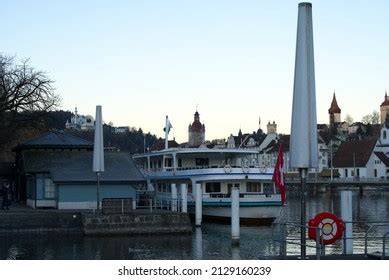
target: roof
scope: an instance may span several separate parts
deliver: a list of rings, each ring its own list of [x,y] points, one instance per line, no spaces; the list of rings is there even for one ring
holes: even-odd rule
[[[165,149],[165,139],[159,138],[154,143],[150,148],[150,151],[159,151]],[[169,140],[168,143],[168,148],[175,148],[181,146],[174,140]]]
[[[382,102],[380,106],[388,106],[389,104],[389,99],[386,92],[385,93],[385,98],[383,102]]]
[[[385,166],[389,167],[389,158],[382,152],[374,152],[374,153],[385,165]]]
[[[338,105],[337,102],[335,94],[335,93],[334,91],[332,102],[331,101],[331,106],[328,111],[330,113],[328,114],[341,113],[341,110]]]
[[[350,141],[342,142],[337,151],[334,158],[334,167],[354,167],[354,154],[355,156],[355,167],[365,167],[372,153],[377,141],[376,139],[367,139],[369,140]]]
[[[93,159],[93,152],[89,151],[38,151],[28,150],[23,152],[24,164],[24,171],[27,173],[49,172],[54,182],[91,182],[96,181],[96,173],[92,171]],[[126,153],[104,152],[105,172],[101,172],[101,182],[143,182],[144,178],[134,164],[130,156]]]
[[[192,131],[196,132],[201,132],[205,130],[205,128],[204,124],[201,124],[200,120],[199,113],[196,111],[194,115],[194,121],[193,123],[189,125],[189,130]]]
[[[14,148],[14,150],[37,149],[37,148],[41,149],[64,148],[86,148],[93,149],[94,143],[78,137],[59,131],[53,131],[44,134],[38,137],[28,141]]]

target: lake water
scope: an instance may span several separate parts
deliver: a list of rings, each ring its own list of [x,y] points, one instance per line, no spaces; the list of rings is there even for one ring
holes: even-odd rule
[[[24,234],[0,235],[0,259],[131,259],[254,259],[271,258],[279,253],[279,243],[274,241],[278,236],[278,226],[256,227],[241,227],[241,242],[239,248],[231,247],[230,230],[230,225],[204,224],[201,229],[195,227],[192,234],[182,235],[144,236],[86,237],[79,235],[51,234]],[[357,191],[353,192],[353,219],[362,223],[354,224],[353,234],[360,239],[354,240],[354,252],[362,253],[364,248],[364,234],[371,224],[365,222],[389,221],[389,191],[372,190],[365,190],[363,196],[359,195]],[[322,211],[330,211],[340,216],[340,193],[328,191],[309,193],[307,201],[307,220]],[[300,205],[298,193],[291,190],[288,194],[287,206],[283,209],[281,218],[290,221],[298,221],[300,216]],[[342,242],[338,241],[334,245],[326,246],[326,253],[342,253]],[[369,240],[369,251],[382,250],[382,239],[378,240]],[[288,240],[298,239],[300,235],[298,228],[287,228]],[[288,254],[299,254],[299,245],[289,244],[288,249]],[[389,228],[379,227],[373,234],[381,237]],[[308,248],[306,252],[314,254],[314,248]],[[310,240],[308,244],[315,245]]]

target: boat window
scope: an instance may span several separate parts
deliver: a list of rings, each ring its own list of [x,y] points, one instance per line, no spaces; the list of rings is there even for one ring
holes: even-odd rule
[[[230,183],[227,185],[228,193],[229,194],[231,194],[231,190],[233,186],[234,185]]]
[[[263,192],[266,194],[272,194],[274,192],[273,183],[264,183],[263,186]]]
[[[182,167],[182,159],[178,159],[178,167]]]
[[[172,159],[170,158],[165,158],[165,167],[172,167]]]
[[[188,185],[188,193],[192,193],[192,185],[190,182]]]
[[[208,166],[209,164],[209,159],[207,158],[196,158],[195,163],[196,161],[196,166]]]
[[[211,193],[218,192],[218,194],[221,190],[221,186],[220,182],[207,182],[206,185],[206,193]]]
[[[258,182],[247,182],[246,189],[247,192],[262,192],[261,188],[261,184]]]

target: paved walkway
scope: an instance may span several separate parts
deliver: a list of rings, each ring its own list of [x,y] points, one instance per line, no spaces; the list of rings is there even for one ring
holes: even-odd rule
[[[2,215],[6,215],[12,213],[83,213],[87,214],[87,213],[91,214],[95,212],[93,210],[85,209],[68,209],[70,210],[64,209],[42,208],[38,208],[36,209],[32,208],[20,203],[16,202],[12,202],[10,206],[9,205],[9,210],[2,210],[1,207],[0,208],[0,216]],[[157,214],[168,213],[172,213],[172,211],[166,210],[154,209],[153,208],[151,213],[149,209],[137,209],[132,212],[132,213],[141,215],[154,214],[159,213]],[[0,206],[2,205],[2,197],[0,197]]]

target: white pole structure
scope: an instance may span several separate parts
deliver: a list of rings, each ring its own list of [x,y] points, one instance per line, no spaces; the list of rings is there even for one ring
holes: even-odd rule
[[[177,211],[177,188],[175,183],[172,183],[171,186],[171,193],[172,201],[171,208],[172,206],[172,211]]]
[[[203,248],[202,233],[202,229],[198,227],[197,227],[195,231],[195,259],[200,260],[203,258]]]
[[[231,237],[232,245],[234,246],[239,245],[240,239],[240,226],[239,205],[239,188],[235,187],[233,187],[231,191]]]
[[[240,247],[238,246],[232,246],[231,249],[231,254],[232,260],[241,260],[240,253]]]
[[[97,209],[99,212],[100,208],[100,178],[101,172],[104,172],[104,146],[103,137],[102,114],[102,108],[99,104],[96,108],[95,129],[94,141],[93,160],[93,171],[96,172],[97,178],[96,199]]]
[[[344,238],[343,245],[343,253],[346,254],[353,254],[353,244],[352,235],[353,237],[352,228],[353,228],[352,221],[352,191],[341,191],[341,217],[345,224]]]
[[[183,183],[180,185],[181,189],[182,206],[182,211],[183,213],[187,213],[187,184]]]
[[[312,14],[312,3],[299,3],[298,8],[298,15],[297,36],[295,66],[294,80],[293,99],[292,119],[290,143],[290,164],[292,168],[298,168],[300,173],[301,181],[301,259],[306,259],[306,253],[306,179],[309,168],[318,168],[318,151],[317,130],[316,109],[315,86],[314,56],[313,39]]]
[[[202,191],[201,184],[199,183],[194,183],[196,184],[191,185],[195,187],[195,223],[196,227],[200,227],[202,222]]]

